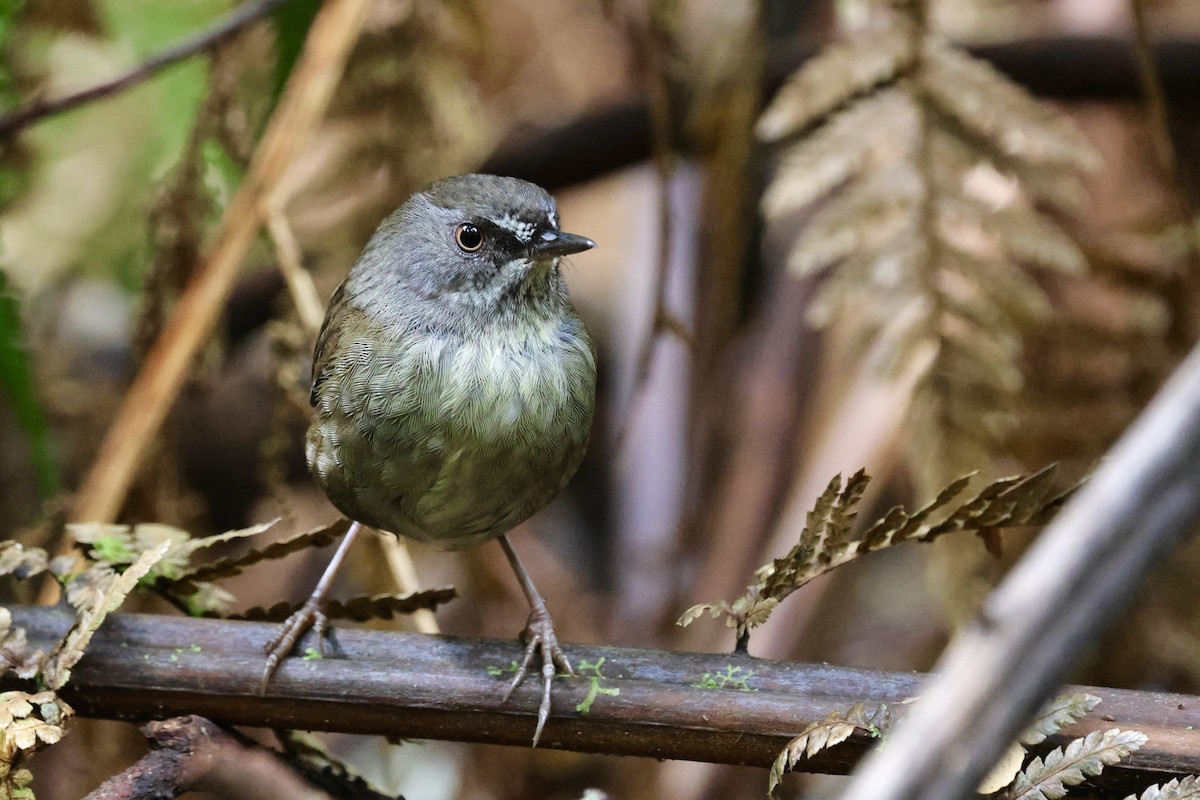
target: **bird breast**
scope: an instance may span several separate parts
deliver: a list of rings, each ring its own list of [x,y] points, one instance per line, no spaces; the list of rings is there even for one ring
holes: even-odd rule
[[[590,341],[574,312],[549,317],[525,318],[518,324],[496,324],[473,335],[412,331],[391,339],[376,330],[341,339],[316,398],[316,415],[308,435],[308,461],[317,479],[341,511],[368,524],[411,537],[460,546],[502,534],[547,504],[576,469],[588,441],[595,386],[595,365]]]

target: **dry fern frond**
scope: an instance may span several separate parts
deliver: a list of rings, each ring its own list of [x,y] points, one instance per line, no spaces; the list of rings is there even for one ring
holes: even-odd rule
[[[1116,763],[1138,749],[1148,740],[1141,732],[1111,729],[1107,731],[1095,731],[1081,739],[1075,739],[1064,748],[1055,749],[1043,759],[1037,757],[1018,775],[1009,791],[1004,796],[1006,800],[1055,800],[1067,794],[1067,787],[1077,785],[1086,779],[1100,774],[1105,767]]]
[[[76,579],[87,588],[73,593],[69,590],[75,581],[68,585],[68,598],[77,609],[75,622],[64,638],[58,642],[47,658],[42,674],[46,685],[56,691],[69,681],[71,668],[82,658],[84,651],[92,636],[109,613],[119,607],[127,596],[167,553],[173,543],[167,540],[144,552],[123,572],[118,575],[108,568],[98,566],[90,569]]]
[[[1175,779],[1163,784],[1150,787],[1139,795],[1129,795],[1123,800],[1200,800],[1200,778],[1192,775],[1181,779]]]
[[[348,520],[340,519],[334,523],[302,533],[285,540],[274,542],[260,549],[253,549],[241,555],[225,558],[185,571],[175,579],[175,585],[186,591],[189,585],[232,576],[239,574],[247,567],[265,560],[274,560],[308,548],[327,546],[346,533],[350,524]]]
[[[785,555],[760,568],[746,592],[731,603],[723,601],[695,605],[687,610],[676,623],[684,627],[707,613],[715,619],[724,617],[726,624],[735,629],[740,640],[766,620],[779,602],[814,578],[865,554],[906,541],[930,541],[947,533],[1043,524],[1062,506],[1069,494],[1055,494],[1053,487],[1053,465],[1031,474],[1000,479],[983,488],[976,496],[951,509],[951,503],[965,491],[973,475],[964,476],[948,484],[930,503],[911,513],[896,506],[857,537],[851,536],[858,504],[870,478],[861,470],[844,483],[840,474],[831,481],[808,514],[797,544]]]
[[[404,595],[357,596],[344,601],[332,600],[321,608],[328,619],[349,619],[360,622],[375,619],[390,619],[399,614],[411,614],[420,610],[434,610],[456,598],[458,593],[451,587],[428,589]],[[227,615],[227,619],[258,621],[281,622],[286,620],[299,610],[300,604],[281,602],[268,608],[255,607],[239,614]]]
[[[60,740],[65,735],[64,722],[75,712],[51,690],[31,694],[21,691],[0,692],[0,791],[4,797],[32,798],[32,792],[25,788],[32,776],[19,766],[24,760],[39,750]]]
[[[903,231],[912,228],[921,194],[921,180],[909,164],[900,163],[855,181],[835,197],[809,221],[789,256],[788,267],[800,277],[818,272],[855,253],[861,253],[866,258],[882,259],[889,251],[889,246]]]
[[[1101,701],[1099,697],[1085,693],[1074,693],[1057,697],[1045,706],[1030,725],[1018,736],[1018,741],[1025,745],[1037,745],[1048,737],[1057,733],[1064,727],[1073,723],[1092,711]]]
[[[914,34],[901,22],[833,44],[807,62],[804,69],[794,73],[779,91],[756,125],[756,133],[763,141],[774,141],[802,130],[818,118],[827,114],[855,96],[891,79],[912,63]]]
[[[986,62],[973,57],[937,38],[926,38],[922,52],[921,77],[922,88],[941,110],[969,130],[987,139],[999,153],[1024,161],[1068,166],[1081,170],[1092,170],[1100,166],[1096,150],[1068,119],[1030,94]]]
[[[815,325],[847,318],[853,343],[880,343],[878,362],[889,376],[903,366],[922,365],[912,404],[912,459],[926,487],[982,461],[1015,425],[1014,400],[1024,385],[1019,361],[1026,336],[1049,314],[1046,292],[1024,272],[1030,266],[1078,276],[1087,266],[1083,250],[1043,208],[1075,212],[1082,197],[1081,172],[1097,167],[1099,156],[1067,116],[1032,96],[991,67],[942,40],[930,29],[923,2],[876,10],[879,28],[864,39],[837,43],[799,69],[760,119],[760,137],[773,141],[792,135],[762,202],[763,215],[781,225],[794,225],[794,213],[813,209],[793,239],[787,263],[799,276],[829,271],[807,314]],[[831,70],[857,53],[864,66],[839,78]],[[909,311],[899,335],[893,321]]]
[[[144,552],[164,542],[169,544],[167,552],[155,568],[155,575],[169,581],[177,579],[187,568],[188,561],[195,552],[225,542],[260,534],[280,521],[276,519],[264,523],[207,537],[193,538],[188,532],[173,526],[159,523],[141,523],[133,526],[117,524],[94,523],[68,524],[67,531],[78,543],[92,545],[88,556],[98,563],[117,566],[133,563]]]
[[[40,548],[28,548],[15,541],[7,540],[0,543],[0,576],[11,575],[22,580],[41,573],[48,567],[48,557],[46,551]]]
[[[877,738],[885,731],[890,722],[890,712],[886,703],[868,707],[862,703],[856,703],[844,712],[833,712],[819,722],[811,723],[796,737],[789,742],[773,763],[769,775],[768,794],[773,797],[775,790],[779,785],[785,772],[792,770],[801,758],[810,758],[818,752],[841,743],[848,739],[857,728]]]
[[[866,97],[832,117],[809,137],[791,148],[780,162],[775,178],[764,194],[763,209],[768,217],[779,216],[805,207],[869,166],[892,164],[904,156],[911,146],[919,121],[917,110],[906,93],[893,89],[884,89]]]
[[[6,608],[0,607],[0,669],[13,672],[19,677],[25,679],[32,678],[41,668],[44,655],[41,650],[30,651],[24,628],[13,628],[11,612]]]

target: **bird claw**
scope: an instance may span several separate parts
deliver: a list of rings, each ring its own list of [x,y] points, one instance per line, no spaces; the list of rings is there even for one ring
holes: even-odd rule
[[[532,747],[536,747],[551,709],[551,686],[559,667],[565,675],[574,675],[571,665],[558,642],[551,617],[543,604],[532,609],[522,637],[526,644],[521,664],[503,696],[503,702],[507,702],[515,689],[523,682],[536,655],[541,656],[542,694]]]
[[[259,687],[259,695],[264,694],[272,676],[307,630],[312,629],[317,638],[317,647],[320,654],[325,656],[325,643],[328,630],[328,619],[321,609],[319,604],[311,598],[282,624],[275,636],[264,647],[267,657]]]

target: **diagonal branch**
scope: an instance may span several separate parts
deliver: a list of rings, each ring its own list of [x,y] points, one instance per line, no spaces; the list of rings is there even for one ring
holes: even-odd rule
[[[371,7],[369,0],[328,0],[311,26],[305,46],[243,181],[226,210],[211,250],[200,264],[125,397],[77,497],[71,518],[81,521],[112,521],[118,514],[135,475],[184,382],[194,354],[209,335],[232,288],[245,257],[262,228],[264,202],[322,118]]]
[[[56,98],[35,101],[25,107],[0,117],[0,139],[11,136],[23,128],[47,118],[126,90],[152,77],[162,70],[201,52],[210,51],[243,28],[260,19],[291,0],[255,0],[235,10],[208,29],[153,56],[122,74],[77,92]]]
[[[1088,484],[1072,499],[987,600],[977,620],[957,635],[940,659],[938,668],[919,702],[895,730],[888,747],[872,755],[844,789],[841,798],[870,796],[878,800],[952,800],[969,794],[1033,712],[1124,607],[1159,558],[1191,531],[1200,515],[1200,347],[1196,348],[1133,426],[1113,448]]]

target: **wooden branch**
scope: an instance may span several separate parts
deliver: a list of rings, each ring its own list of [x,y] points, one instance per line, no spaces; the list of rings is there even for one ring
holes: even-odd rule
[[[131,767],[107,780],[83,800],[168,800],[193,789],[208,792],[216,796],[269,797],[287,797],[299,800],[329,800],[329,795],[306,783],[281,760],[277,753],[238,738],[206,719],[191,715],[147,724],[141,730],[151,741],[151,751]]]
[[[263,220],[263,203],[322,118],[371,6],[370,0],[330,0],[323,5],[311,27],[304,48],[241,185],[225,211],[215,243],[195,273],[130,388],[82,485],[71,516],[79,522],[112,521],[118,514],[135,475],[184,382],[194,354],[209,335],[237,278],[243,260],[258,236]]]
[[[202,52],[210,51],[245,27],[260,19],[291,0],[256,0],[236,9],[208,29],[153,56],[122,74],[77,92],[56,98],[36,101],[20,109],[0,117],[0,140],[11,136],[23,128],[41,120],[131,88],[152,77],[162,70]]]
[[[276,629],[266,624],[118,613],[107,619],[74,672],[64,696],[81,715],[132,720],[197,713],[221,724],[295,728],[528,746],[538,709],[539,688],[528,683],[506,704],[501,702],[510,664],[519,654],[518,642],[343,629],[337,633],[345,658],[285,661],[263,697],[255,693],[263,664],[262,646]],[[908,707],[900,704],[920,691],[922,675],[778,662],[721,654],[676,653],[570,645],[566,648],[580,676],[555,682],[552,713],[539,746],[575,751],[768,766],[789,739],[805,725],[859,701],[890,704],[898,715]],[[1142,730],[1150,743],[1126,763],[1105,773],[1106,788],[1115,780],[1122,790],[1200,771],[1200,698],[1170,694],[1087,688],[1104,700],[1096,712],[1049,743],[1115,726]],[[68,611],[41,607],[11,607],[15,625],[25,627],[31,647],[48,648],[72,623]],[[869,738],[857,736],[805,764],[805,770],[845,774],[869,746]],[[746,687],[701,688],[729,673]],[[592,696],[587,713],[576,710]]]
[[[1112,449],[1095,474],[1048,527],[988,599],[976,621],[959,633],[944,653],[928,688],[889,740],[888,746],[873,755],[842,791],[841,798],[871,797],[877,800],[957,800],[970,794],[1035,708],[1054,689],[1085,650],[1126,605],[1157,560],[1193,529],[1200,512],[1200,349],[1196,348],[1133,426]],[[1194,706],[1194,701],[1181,702],[1181,711]],[[1109,727],[1125,727],[1114,720]]]

